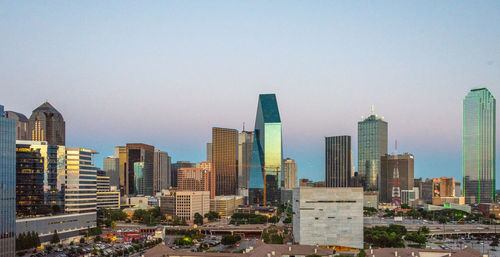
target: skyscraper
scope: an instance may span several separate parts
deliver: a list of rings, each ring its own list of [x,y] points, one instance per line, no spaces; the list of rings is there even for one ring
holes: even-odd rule
[[[145,195],[145,188],[146,186],[144,178],[144,162],[134,162],[134,195]]]
[[[168,153],[160,150],[155,150],[154,155],[154,163],[153,168],[154,172],[153,183],[154,188],[153,189],[154,193],[161,192],[162,189],[168,189],[171,185],[171,158]]]
[[[127,190],[126,189],[126,184],[127,168],[126,166],[128,158],[127,154],[127,150],[126,146],[116,146],[115,148],[114,157],[119,159],[118,163],[119,167],[118,169],[120,181],[120,185],[119,188],[121,195],[122,195],[126,194]]]
[[[178,191],[210,191],[210,171],[209,166],[204,168],[200,167],[194,168],[183,168],[179,169],[178,174]]]
[[[44,204],[44,159],[41,154],[39,149],[34,149],[30,148],[30,145],[17,144],[16,147],[16,213],[18,217],[35,216]]]
[[[271,204],[277,204],[280,200],[280,193],[282,177],[282,126],[279,111],[275,94],[260,94],[258,103],[252,151],[252,158],[250,174],[249,189],[249,203],[262,205]]]
[[[66,168],[62,175],[58,181],[63,189],[64,193],[64,202],[65,212],[70,213],[87,213],[96,212],[97,204],[97,168],[93,162],[94,154],[98,153],[94,150],[76,147],[66,147]]]
[[[358,172],[364,181],[365,191],[378,190],[379,185],[380,161],[380,157],[387,154],[388,136],[388,123],[383,120],[383,118],[379,118],[374,112],[374,107],[372,106],[371,116],[365,119],[362,116],[362,121],[358,122]]]
[[[241,131],[238,136],[238,186],[241,190],[242,188],[248,189],[249,183],[249,178],[251,162],[253,139],[253,132],[247,131]]]
[[[414,184],[414,155],[406,153],[404,154],[395,154],[389,155],[387,154],[381,157],[381,166],[380,179],[379,198],[380,202],[391,203],[392,201],[393,178],[394,170],[396,165],[396,161],[398,162],[399,178],[400,186],[400,190],[413,190]]]
[[[63,117],[49,102],[45,102],[33,111],[29,119],[28,128],[28,132],[32,141],[47,141],[49,145],[65,145],[65,122]]]
[[[15,140],[16,136],[16,124],[14,120],[5,117],[4,109],[3,105],[0,105],[0,188],[0,204],[1,208],[0,215],[0,242],[0,257],[11,257],[15,256],[15,238],[16,208],[16,144]]]
[[[352,164],[351,155],[351,136],[333,136],[331,137],[325,137],[325,177],[326,187],[349,187],[351,183],[352,171],[351,162]]]
[[[238,164],[237,160],[238,156],[238,131],[235,129],[220,128],[214,127],[212,130],[212,178],[215,182],[215,195],[237,195],[238,179]]]
[[[212,162],[212,143],[210,142],[209,141],[206,145],[206,156],[207,154],[206,161],[208,162]]]
[[[103,169],[106,173],[106,174],[110,179],[110,186],[115,186],[116,188],[120,188],[120,184],[119,163],[119,158],[111,157],[111,156],[103,159]]]
[[[196,163],[192,163],[188,161],[178,161],[175,163],[171,164],[171,186],[173,187],[177,187],[178,185],[178,172],[180,168],[194,168],[196,167]]]
[[[284,189],[288,189],[290,190],[296,187],[297,187],[297,165],[294,160],[290,158],[287,158],[283,160],[283,164],[284,184]]]
[[[494,203],[496,199],[495,187],[496,177],[496,102],[494,97],[487,88],[481,88],[477,89],[472,89],[467,95],[463,101],[463,155],[462,159],[463,163],[463,192],[467,203]]]
[[[28,132],[28,121],[27,117],[23,114],[11,111],[6,111],[5,114],[6,114],[6,118],[9,118],[15,120],[16,124],[16,140],[30,140],[31,138]]]
[[[136,187],[135,182],[135,162],[142,162],[143,166],[142,170],[144,187],[142,194],[146,196],[153,196],[153,182],[154,150],[154,146],[149,145],[140,143],[135,143],[126,145],[127,151],[127,160],[126,164],[127,168],[126,183],[126,195],[136,195],[139,193],[135,191]]]

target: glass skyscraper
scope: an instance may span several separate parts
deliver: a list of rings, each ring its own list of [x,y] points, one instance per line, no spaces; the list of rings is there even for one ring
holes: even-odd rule
[[[495,147],[496,135],[496,100],[487,88],[480,88],[478,89],[472,89],[467,95],[463,101],[463,193],[468,203],[491,203],[495,202],[495,182],[496,178],[495,171],[496,151]]]
[[[372,106],[372,111],[369,117],[358,122],[358,172],[363,180],[365,190],[370,191],[374,191],[378,190],[379,186],[380,162],[380,157],[387,154],[388,140],[388,123],[374,113],[374,109]]]
[[[278,204],[280,200],[281,188],[281,184],[283,179],[282,168],[282,126],[279,111],[275,94],[260,94],[258,103],[252,152],[249,187],[249,203],[262,205],[271,204]]]
[[[0,206],[0,257],[7,257],[15,256],[15,233],[16,211],[16,129],[16,124],[14,119],[5,118],[4,107],[0,104]]]
[[[331,137],[325,137],[325,177],[326,187],[351,187],[351,157],[351,136],[333,136]]]

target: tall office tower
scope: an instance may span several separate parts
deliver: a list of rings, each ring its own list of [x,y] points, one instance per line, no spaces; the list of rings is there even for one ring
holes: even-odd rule
[[[15,256],[15,243],[16,207],[16,132],[16,125],[15,120],[11,119],[5,117],[4,109],[3,105],[0,105],[0,188],[0,204],[1,208],[0,215],[0,257],[11,257]]]
[[[29,119],[28,128],[28,132],[30,136],[32,141],[47,141],[49,145],[65,145],[65,122],[62,115],[50,104],[47,101],[33,111]]]
[[[118,188],[120,187],[120,183],[119,162],[119,158],[111,157],[111,156],[103,159],[103,169],[106,173],[106,174],[110,179],[110,185]]]
[[[23,114],[11,111],[6,111],[5,114],[6,114],[6,118],[9,118],[15,120],[16,124],[16,140],[30,140],[31,138],[28,132],[28,121],[27,117]]]
[[[210,142],[209,141],[206,145],[206,156],[207,154],[206,161],[208,162],[212,162],[212,143]]]
[[[372,106],[371,115],[365,119],[362,116],[362,121],[358,122],[358,174],[363,178],[365,186],[365,191],[377,191],[380,183],[379,180],[380,174],[380,157],[387,154],[388,140],[388,123],[374,113],[374,107]]]
[[[140,195],[145,195],[145,190],[146,186],[144,176],[144,162],[134,162],[134,194],[135,196]]]
[[[238,188],[243,189],[248,189],[249,183],[249,178],[251,162],[252,151],[253,141],[253,132],[247,131],[241,131],[238,136]]]
[[[64,202],[65,212],[70,213],[83,213],[96,212],[97,200],[96,191],[97,193],[97,168],[93,162],[94,154],[98,153],[94,150],[75,147],[66,147],[66,169],[58,181],[64,190]]]
[[[175,163],[171,164],[171,186],[173,187],[177,187],[178,185],[178,172],[180,168],[194,168],[196,167],[196,163],[192,163],[188,161],[178,161]]]
[[[154,163],[153,168],[154,172],[153,183],[153,193],[161,192],[162,189],[168,189],[171,185],[171,159],[168,154],[169,153],[159,150],[154,150]]]
[[[212,163],[210,162],[198,162],[196,167],[201,169],[208,173],[208,191],[210,191],[210,199],[214,199],[215,197],[215,188],[216,190],[215,183],[215,177],[211,174],[213,174]],[[205,179],[205,183],[207,182]],[[205,189],[207,188],[206,186]]]
[[[477,89],[472,89],[467,95],[463,101],[463,168],[463,193],[467,203],[494,203],[496,199],[495,187],[496,175],[496,102],[494,97],[487,88],[481,88]]]
[[[137,195],[138,193],[134,191],[136,187],[134,175],[135,167],[135,162],[143,162],[143,166],[144,166],[142,171],[143,175],[144,183],[143,195],[148,196],[153,196],[153,182],[154,150],[154,146],[149,145],[140,143],[126,144],[127,152],[127,158],[126,167],[127,174],[125,177],[126,190],[125,194],[130,195]]]
[[[178,191],[210,191],[210,169],[198,167],[196,168],[183,168],[179,169],[178,174]]]
[[[128,158],[127,154],[127,150],[126,146],[116,146],[115,148],[114,157],[119,159],[118,163],[119,167],[118,169],[120,181],[120,184],[119,189],[122,196],[126,193],[126,184],[127,166],[126,166]]]
[[[381,164],[379,196],[379,202],[392,203],[392,196],[393,180],[394,170],[396,166],[396,162],[398,162],[400,190],[413,190],[414,184],[414,155],[406,153],[405,154],[389,155],[387,154],[381,157]]]
[[[273,204],[277,204],[280,200],[280,195],[282,176],[282,126],[279,111],[275,94],[261,94],[259,97],[255,126],[252,154],[252,160],[250,173],[249,190],[249,203],[262,205]]]
[[[16,140],[16,144],[29,145],[30,149],[38,150],[43,158],[43,181],[44,203],[49,206],[58,206],[61,210],[64,205],[64,194],[61,182],[64,176],[64,172],[66,168],[66,151],[65,146],[50,145],[45,141]]]
[[[105,174],[99,174],[99,170],[96,180],[97,179],[96,184],[97,182],[97,192],[106,192],[110,191],[111,188],[110,183],[110,178],[109,176],[105,176]]]
[[[283,160],[283,164],[284,184],[284,189],[288,189],[290,190],[296,187],[297,187],[297,165],[294,160],[290,158],[287,158]]]
[[[34,149],[30,148],[30,145],[16,144],[16,213],[18,217],[36,216],[38,214],[42,214],[40,212],[44,203],[44,158],[41,156],[40,149]]]
[[[351,183],[352,172],[351,141],[351,136],[334,136],[330,137],[325,137],[325,162],[325,171],[326,187],[349,187]]]
[[[212,178],[215,182],[215,195],[236,195],[238,191],[237,189],[238,185],[238,141],[238,132],[236,129],[218,128],[214,127],[212,130]]]

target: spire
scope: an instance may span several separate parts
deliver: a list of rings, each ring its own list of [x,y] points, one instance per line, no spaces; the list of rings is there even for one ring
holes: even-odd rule
[[[375,113],[375,108],[374,104],[372,104],[371,109],[371,115],[374,115]]]

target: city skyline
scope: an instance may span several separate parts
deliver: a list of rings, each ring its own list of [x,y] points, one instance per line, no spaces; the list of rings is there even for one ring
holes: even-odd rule
[[[228,3],[215,8],[211,4],[201,3],[198,12],[189,7],[190,3],[156,4],[137,9],[104,3],[94,6],[72,3],[57,6],[38,3],[8,4],[0,29],[11,36],[0,43],[0,85],[10,93],[4,100],[5,109],[28,115],[46,99],[64,116],[66,125],[66,145],[86,147],[100,151],[95,163],[101,167],[103,158],[112,155],[114,146],[134,142],[145,142],[172,154],[172,162],[183,160],[197,162],[205,159],[205,142],[210,141],[210,127],[246,128],[253,129],[255,102],[259,93],[277,93],[283,122],[283,156],[295,159],[299,166],[298,177],[322,181],[324,172],[323,137],[330,135],[350,135],[353,139],[352,146],[357,160],[356,123],[369,112],[371,103],[390,124],[388,142],[398,139],[401,151],[415,154],[415,177],[452,176],[461,181],[462,98],[472,88],[487,87],[496,98],[500,95],[498,73],[500,57],[497,50],[500,34],[493,24],[498,24],[498,4],[464,3],[453,6],[443,3],[396,3],[387,9],[378,4],[359,6],[354,3],[325,3],[314,5],[269,3],[260,6],[258,11]],[[230,98],[214,98],[213,92],[225,92]],[[182,101],[180,95],[189,95],[193,101]],[[134,99],[134,105],[125,105],[126,99]],[[200,11],[207,8],[212,12]]]

